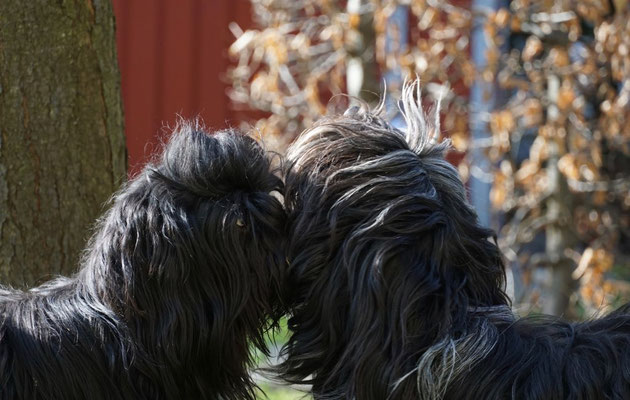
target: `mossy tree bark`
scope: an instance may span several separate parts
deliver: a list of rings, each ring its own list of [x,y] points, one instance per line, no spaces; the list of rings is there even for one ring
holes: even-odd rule
[[[69,274],[75,270],[91,226],[102,211],[104,204],[125,177],[126,161],[119,79],[115,43],[115,26],[112,6],[109,0],[35,0],[31,1],[3,0],[0,4],[0,283],[21,287],[34,284],[57,274]]]

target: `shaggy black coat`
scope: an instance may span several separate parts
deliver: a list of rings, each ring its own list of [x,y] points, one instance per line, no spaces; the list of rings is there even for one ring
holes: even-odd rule
[[[480,225],[456,170],[443,158],[449,144],[436,142],[437,124],[430,125],[416,101],[412,84],[404,89],[403,109],[407,122],[407,133],[394,128],[375,114],[354,107],[343,116],[322,120],[300,136],[289,151],[285,181],[285,205],[288,217],[289,300],[293,315],[288,324],[293,333],[285,350],[287,360],[279,367],[287,381],[311,384],[315,399],[630,399],[630,315],[627,307],[602,319],[583,323],[569,323],[550,318],[518,319],[511,311],[504,289],[504,265],[492,231]]]
[[[27,291],[0,288],[0,399],[254,399],[253,384],[247,372],[252,360],[250,349],[252,345],[265,351],[264,332],[278,312],[284,219],[283,207],[271,192],[282,190],[281,180],[272,173],[270,161],[263,150],[253,139],[232,131],[225,131],[210,135],[197,126],[182,124],[172,136],[160,159],[147,167],[116,194],[111,207],[98,224],[85,252],[80,270],[74,277],[56,279]]]

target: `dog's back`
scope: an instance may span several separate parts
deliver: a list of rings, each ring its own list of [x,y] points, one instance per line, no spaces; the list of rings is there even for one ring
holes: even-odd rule
[[[123,399],[138,395],[129,377],[113,372],[130,369],[130,358],[134,352],[126,334],[121,320],[103,304],[94,299],[87,301],[78,294],[75,279],[60,279],[28,292],[3,289],[0,296],[0,399]]]

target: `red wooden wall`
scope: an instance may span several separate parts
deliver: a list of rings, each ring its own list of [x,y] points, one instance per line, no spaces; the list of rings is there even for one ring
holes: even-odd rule
[[[227,49],[234,38],[227,28],[230,21],[236,21],[242,27],[249,25],[249,2],[245,0],[113,0],[117,26],[118,55],[120,68],[130,174],[137,172],[153,151],[164,126],[173,125],[178,114],[184,117],[201,116],[210,128],[224,128],[230,120],[237,125],[227,97],[225,73],[229,64]]]

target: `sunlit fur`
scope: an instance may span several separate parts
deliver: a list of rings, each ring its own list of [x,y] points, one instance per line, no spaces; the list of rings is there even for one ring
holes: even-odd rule
[[[316,399],[615,399],[630,398],[630,316],[622,310],[603,319],[584,323],[568,323],[549,318],[519,319],[513,315],[504,291],[504,264],[491,231],[481,226],[466,197],[466,191],[455,169],[443,157],[449,145],[436,139],[439,126],[428,122],[418,102],[420,97],[418,83],[405,86],[402,103],[407,125],[406,133],[392,127],[375,113],[352,107],[345,115],[324,119],[302,134],[288,152],[284,199],[289,218],[288,255],[292,317],[288,323],[293,334],[285,349],[287,358],[280,370],[288,381],[310,383]]]
[[[172,136],[160,159],[148,166],[115,195],[112,206],[100,221],[84,255],[80,269],[74,277],[59,278],[27,291],[0,288],[0,399],[253,399],[254,395],[248,368],[251,364],[250,346],[266,349],[263,336],[269,321],[277,316],[283,231],[284,212],[280,203],[270,192],[281,190],[281,182],[273,173],[264,151],[253,139],[230,130],[210,135],[194,124],[182,124]]]

